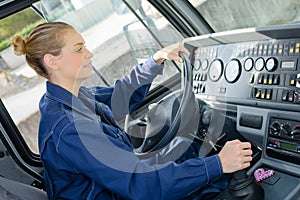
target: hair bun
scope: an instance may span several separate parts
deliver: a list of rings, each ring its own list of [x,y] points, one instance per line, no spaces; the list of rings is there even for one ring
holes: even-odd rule
[[[14,53],[19,56],[22,55],[24,55],[26,53],[25,46],[25,39],[24,41],[23,37],[19,36],[15,36],[12,41],[12,44],[14,49]]]

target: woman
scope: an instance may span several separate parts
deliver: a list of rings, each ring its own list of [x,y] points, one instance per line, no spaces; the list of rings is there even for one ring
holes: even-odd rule
[[[25,55],[27,63],[40,75],[47,79],[47,91],[40,101],[40,108],[41,116],[39,132],[39,148],[42,161],[44,165],[44,181],[49,199],[185,199],[196,191],[199,198],[204,192],[219,192],[218,187],[209,187],[212,182],[222,177],[223,173],[230,173],[248,167],[252,158],[251,144],[236,140],[227,142],[219,154],[204,158],[192,158],[180,163],[172,161],[159,164],[159,154],[149,159],[141,160],[135,155],[129,138],[117,125],[115,118],[120,118],[137,108],[147,94],[151,83],[155,76],[162,72],[164,59],[183,62],[182,58],[177,55],[179,51],[190,54],[182,45],[175,44],[158,51],[147,62],[135,66],[127,77],[122,80],[116,80],[114,87],[93,87],[89,88],[81,86],[81,82],[92,75],[92,53],[86,49],[84,39],[72,26],[62,22],[52,22],[39,25],[25,39],[18,35],[12,40],[16,55]]]

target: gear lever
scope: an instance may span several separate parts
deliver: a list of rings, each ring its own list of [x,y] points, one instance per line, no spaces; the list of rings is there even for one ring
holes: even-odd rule
[[[223,191],[220,195],[218,195],[216,199],[219,200],[231,199],[232,200],[263,200],[264,198],[264,192],[263,188],[259,185],[250,177],[246,174],[246,170],[244,169],[234,173],[232,178],[230,182],[229,183],[228,190]]]

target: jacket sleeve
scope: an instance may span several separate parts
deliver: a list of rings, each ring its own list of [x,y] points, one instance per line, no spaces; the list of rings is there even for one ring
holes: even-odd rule
[[[179,164],[174,162],[170,162],[163,164],[156,164],[150,165],[147,160],[140,160],[127,145],[121,142],[120,138],[105,134],[100,125],[86,119],[76,120],[74,125],[66,127],[60,135],[56,148],[58,154],[62,158],[77,171],[92,180],[97,184],[101,185],[111,191],[126,199],[180,199],[208,183],[212,180],[221,176],[222,170],[218,156],[191,159]]]
[[[163,66],[156,64],[152,57],[150,59],[143,63],[137,65],[132,69],[130,73],[121,80],[116,80],[114,87],[106,87],[108,88],[98,87],[92,88],[95,95],[95,99],[108,105],[112,111],[113,115],[115,119],[119,119],[123,117],[127,114],[135,110],[140,104],[143,100],[147,94],[150,88],[151,84],[153,80],[157,74],[162,74]]]

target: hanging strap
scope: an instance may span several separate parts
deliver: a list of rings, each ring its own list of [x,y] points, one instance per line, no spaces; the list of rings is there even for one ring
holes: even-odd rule
[[[121,129],[121,133],[118,135],[121,136],[123,141],[130,147],[133,148],[130,137],[127,134],[124,130],[115,123],[112,122],[107,118],[103,109],[102,103],[98,103],[97,105],[99,110],[99,115],[101,116],[99,116],[101,121],[109,125],[119,129],[120,131]],[[123,138],[126,137],[127,139]]]
[[[122,130],[118,125],[110,121],[106,116],[103,109],[102,103],[98,103],[97,105],[99,110],[100,120],[111,126],[115,127]]]

